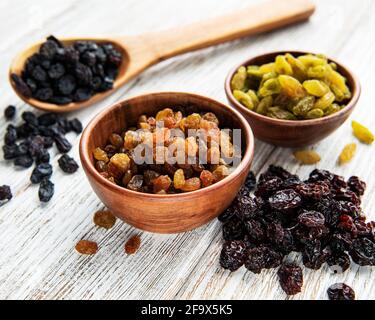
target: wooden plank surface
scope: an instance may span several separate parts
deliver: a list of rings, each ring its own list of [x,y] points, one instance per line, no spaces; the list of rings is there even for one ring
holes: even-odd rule
[[[111,231],[100,230],[92,224],[92,214],[103,206],[92,191],[82,171],[72,176],[63,175],[60,170],[55,170],[53,180],[56,184],[56,195],[48,205],[41,205],[37,198],[37,188],[29,183],[30,170],[17,171],[7,162],[0,160],[0,184],[10,184],[16,196],[13,200],[0,208],[0,299],[265,299],[287,299],[279,287],[274,270],[255,275],[242,269],[232,274],[221,269],[218,264],[221,242],[220,224],[216,221],[189,233],[165,236],[142,232],[118,221]],[[227,72],[238,62],[249,56],[272,50],[293,49],[321,52],[341,60],[357,73],[361,81],[363,93],[357,108],[352,117],[375,129],[374,92],[375,44],[371,40],[375,31],[375,20],[371,18],[375,5],[371,0],[352,1],[332,0],[316,0],[317,12],[309,22],[174,58],[151,68],[107,99],[91,108],[72,114],[86,124],[96,113],[115,102],[138,94],[154,91],[186,91],[199,93],[226,102],[223,85]],[[187,1],[160,0],[156,6],[154,1],[118,0],[61,0],[52,2],[47,0],[3,0],[0,4],[0,82],[1,86],[0,109],[14,103],[20,112],[32,109],[18,100],[7,82],[7,70],[13,56],[25,46],[50,34],[61,36],[96,36],[132,34],[165,29],[243,8],[257,1],[245,0],[217,1],[213,0]],[[336,158],[344,144],[354,141],[348,121],[333,135],[313,147],[323,156],[317,167],[332,170],[348,177],[352,174],[358,175],[368,182],[368,190],[364,199],[363,207],[369,218],[375,220],[374,147],[359,145],[359,153],[353,162],[343,167],[336,165]],[[375,270],[353,266],[351,270],[341,275],[333,275],[326,267],[314,272],[304,269],[305,286],[303,292],[289,299],[326,299],[326,288],[337,281],[345,281],[354,288],[359,299],[375,299]],[[272,163],[282,166],[305,177],[314,167],[299,166],[292,158],[290,149],[277,148],[257,141],[253,170],[258,174]],[[98,241],[100,252],[92,257],[82,257],[75,252],[73,245],[82,238]],[[141,234],[142,247],[136,255],[129,257],[123,253],[123,244],[132,234]],[[78,159],[78,136],[69,135],[74,148],[71,154]],[[3,136],[7,123],[0,117],[0,135]],[[57,157],[52,158],[53,167],[57,168]]]

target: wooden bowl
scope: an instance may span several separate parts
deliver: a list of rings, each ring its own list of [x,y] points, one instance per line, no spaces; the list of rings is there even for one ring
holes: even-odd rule
[[[118,217],[134,227],[148,231],[159,233],[176,233],[188,231],[203,225],[216,217],[230,205],[246,178],[253,158],[254,148],[254,138],[250,126],[241,114],[228,106],[209,98],[193,94],[167,92],[141,95],[118,103],[102,112],[93,119],[83,132],[80,143],[80,155],[83,168],[94,191],[105,205]],[[143,114],[154,115],[163,108],[176,106],[189,108],[189,112],[195,112],[210,111],[215,113],[224,127],[242,129],[243,156],[241,163],[228,177],[213,185],[193,192],[165,195],[148,194],[132,191],[112,183],[101,176],[95,168],[92,152],[96,147],[104,147],[110,134],[114,132],[121,132],[124,128],[132,126],[137,122],[139,116]]]
[[[302,147],[313,144],[327,137],[345,122],[352,112],[358,101],[361,91],[360,84],[355,75],[339,62],[329,58],[329,60],[337,64],[338,71],[346,77],[348,85],[352,93],[352,97],[347,106],[338,112],[332,115],[318,119],[293,121],[287,120],[274,119],[257,113],[250,110],[238,102],[233,96],[230,83],[234,75],[240,66],[259,65],[273,61],[277,55],[289,53],[298,56],[309,53],[308,52],[292,51],[279,51],[263,54],[249,59],[235,67],[229,74],[225,82],[225,91],[230,104],[237,110],[243,114],[250,124],[256,138],[271,144],[284,147]]]

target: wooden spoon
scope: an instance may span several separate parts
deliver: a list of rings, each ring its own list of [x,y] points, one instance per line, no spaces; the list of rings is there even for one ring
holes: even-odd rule
[[[139,74],[148,67],[161,61],[176,55],[214,45],[246,36],[266,31],[305,20],[312,15],[315,9],[314,4],[309,0],[271,0],[252,6],[234,13],[166,31],[149,33],[136,36],[113,37],[104,39],[91,38],[73,38],[61,39],[65,45],[80,40],[92,40],[98,42],[111,42],[124,54],[124,61],[120,67],[119,73],[112,90],[96,94],[89,100],[82,102],[69,104],[61,106],[44,102],[31,98],[27,98],[18,92],[12,80],[10,81],[18,96],[27,103],[39,109],[55,112],[67,112],[87,107],[101,100],[112,93],[124,84]],[[38,51],[40,46],[45,41],[41,41],[31,46],[16,57],[10,68],[10,75],[14,73],[20,75],[28,57]]]

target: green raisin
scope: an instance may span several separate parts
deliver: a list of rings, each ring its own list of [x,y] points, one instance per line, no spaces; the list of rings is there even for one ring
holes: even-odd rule
[[[245,67],[243,66],[241,66],[233,77],[231,82],[231,86],[232,90],[241,90],[245,87],[245,83],[247,76],[247,72]]]
[[[320,109],[324,111],[325,110],[335,101],[335,95],[330,91],[317,100],[314,106],[314,109]]]
[[[275,70],[278,74],[289,75],[293,75],[293,71],[292,67],[288,62],[285,57],[285,56],[280,55],[276,57],[275,62]]]
[[[314,80],[307,80],[303,82],[303,86],[307,92],[309,94],[317,97],[321,97],[327,93],[329,92],[329,87],[323,82],[322,81],[313,79]]]
[[[285,57],[287,61],[291,66],[293,70],[293,76],[300,81],[304,81],[307,77],[307,69],[303,63],[299,60],[295,58],[292,54],[288,53],[285,56]]]
[[[341,110],[341,107],[337,104],[333,103],[335,104],[330,105],[325,111],[325,115],[327,115],[325,116],[333,114]]]
[[[310,110],[314,107],[315,102],[315,98],[312,96],[308,96],[303,98],[293,107],[293,112],[296,116],[305,117]]]
[[[313,119],[320,118],[324,116],[324,113],[322,109],[314,109],[310,110],[306,115],[306,118],[309,119]]]
[[[286,75],[280,75],[278,78],[280,84],[281,90],[284,94],[291,98],[300,98],[305,97],[306,93],[301,83],[296,79],[290,76]]]
[[[233,93],[233,94],[237,101],[238,101],[249,109],[252,110],[254,109],[254,104],[252,98],[247,94],[242,91],[238,90],[234,90]]]
[[[259,90],[259,94],[261,97],[265,97],[271,95],[280,93],[281,89],[280,84],[278,79],[272,78],[263,83]]]
[[[278,119],[287,120],[297,120],[297,118],[290,112],[279,107],[275,106],[268,109],[268,111],[267,115],[270,117]]]
[[[268,110],[271,106],[272,108],[273,100],[272,96],[267,96],[260,100],[260,101],[257,107],[256,108],[256,112],[260,114],[266,115],[268,111]]]

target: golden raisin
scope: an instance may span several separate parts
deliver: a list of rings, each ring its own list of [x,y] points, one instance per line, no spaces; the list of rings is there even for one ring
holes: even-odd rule
[[[139,249],[141,244],[141,240],[139,236],[135,235],[128,240],[125,245],[125,252],[126,254],[131,255],[135,254]]]
[[[123,143],[123,138],[118,134],[114,133],[110,135],[109,140],[111,144],[117,148],[118,148],[122,147],[124,142]]]
[[[215,181],[219,181],[223,179],[229,175],[229,169],[224,165],[220,165],[212,172],[215,179]]]
[[[358,146],[354,143],[349,143],[351,144],[347,144],[342,151],[339,157],[339,164],[341,165],[347,163],[351,161],[355,155],[357,147]]]
[[[312,150],[304,150],[300,151],[297,151],[293,153],[294,156],[300,163],[308,165],[314,164],[320,161],[321,159],[321,158],[317,152]]]
[[[203,170],[200,175],[200,177],[202,184],[203,187],[207,187],[213,184],[215,180],[215,178],[213,174],[209,171],[207,170]]]
[[[109,159],[107,153],[105,151],[98,147],[99,148],[94,149],[93,154],[94,158],[99,161],[102,161],[106,163],[110,160]]]
[[[374,141],[374,136],[370,130],[356,121],[352,121],[352,125],[353,133],[357,139],[358,139],[362,142],[368,144],[372,144]]]
[[[170,187],[172,182],[168,175],[164,175],[162,176],[160,176],[152,181],[153,187],[153,192],[156,194],[162,191],[167,191]]]
[[[98,246],[96,242],[85,240],[81,240],[76,244],[75,248],[78,253],[85,255],[92,255],[96,254],[98,250]]]
[[[201,182],[199,178],[191,178],[187,180],[186,179],[184,186],[180,189],[185,192],[189,192],[197,190],[201,188]]]
[[[106,210],[100,210],[102,211],[97,211],[94,216],[93,220],[96,226],[102,227],[106,229],[110,229],[114,226],[116,222],[116,218],[110,211]]]
[[[118,168],[120,172],[125,173],[130,167],[130,161],[131,161],[128,155],[124,153],[116,153],[110,160],[110,164],[112,164]]]
[[[177,189],[182,189],[185,184],[185,177],[183,169],[178,169],[174,174],[174,181],[173,179],[174,187]]]

